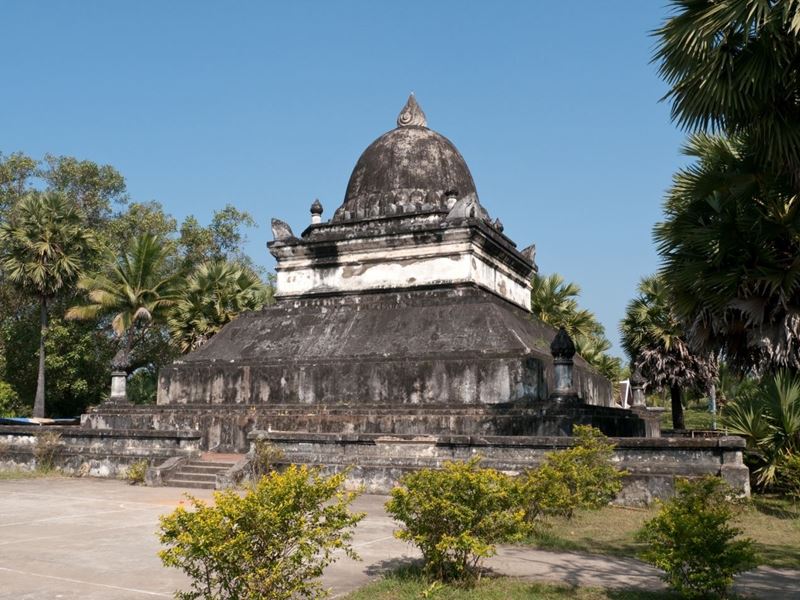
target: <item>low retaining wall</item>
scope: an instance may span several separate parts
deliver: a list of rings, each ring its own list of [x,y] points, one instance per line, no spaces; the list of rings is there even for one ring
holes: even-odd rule
[[[96,430],[66,426],[46,426],[42,427],[24,426],[0,426],[0,468],[37,469],[37,446],[45,443],[42,434],[57,434],[53,457],[53,465],[66,474],[102,477],[114,477],[123,476],[129,465],[140,460],[146,460],[151,464],[157,464],[175,456],[194,456],[200,453],[200,434],[191,431]]]
[[[564,437],[470,436],[393,436],[362,434],[317,434],[311,433],[254,431],[248,436],[251,440],[266,439],[284,451],[286,462],[316,465],[331,472],[349,468],[349,485],[362,486],[370,493],[387,493],[407,471],[426,467],[439,468],[447,460],[465,460],[479,454],[483,457],[482,465],[515,474],[537,466],[548,452],[571,447],[574,438]],[[616,502],[627,505],[644,505],[656,498],[669,497],[673,492],[676,478],[683,477],[691,478],[712,475],[724,478],[739,495],[750,496],[749,472],[743,461],[744,440],[737,437],[721,437],[709,439],[672,438],[611,438],[616,445],[613,459],[619,467],[629,472]]]
[[[319,466],[329,473],[350,468],[348,483],[372,493],[387,493],[405,473],[418,468],[439,468],[447,460],[465,460],[480,454],[485,466],[516,474],[538,465],[548,452],[571,447],[574,439],[567,437],[480,436],[436,436],[252,431],[247,440],[266,439],[284,451],[286,462]],[[0,467],[37,468],[36,448],[41,442],[40,433],[59,433],[53,464],[67,474],[113,477],[123,476],[129,464],[144,459],[154,467],[172,458],[188,458],[200,455],[201,435],[195,431],[170,431],[8,426],[0,426]],[[737,437],[685,438],[611,438],[616,445],[614,459],[619,467],[629,472],[617,502],[626,505],[642,505],[672,495],[676,478],[682,477],[721,476],[740,495],[749,496],[749,472],[743,461],[744,440]]]

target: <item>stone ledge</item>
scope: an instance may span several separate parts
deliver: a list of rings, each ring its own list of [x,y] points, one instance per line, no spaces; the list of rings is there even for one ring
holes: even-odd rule
[[[374,445],[378,440],[385,445],[391,438],[397,443],[407,443],[421,437],[413,434],[404,434],[390,435],[379,433],[373,434],[321,433],[270,431],[255,430],[248,434],[248,440],[263,438],[267,439],[325,444],[355,444]],[[572,447],[575,438],[569,437],[496,436],[456,436],[440,435],[427,437],[436,446],[483,446],[556,449]],[[744,439],[734,436],[716,438],[610,438],[619,450],[632,449],[696,449],[722,448],[736,450],[743,450],[746,444]]]
[[[187,430],[169,431],[126,429],[97,429],[81,428],[77,426],[12,426],[0,425],[0,435],[14,435],[33,436],[46,431],[54,431],[62,435],[62,437],[75,438],[85,437],[92,438],[114,438],[127,439],[131,438],[142,439],[164,439],[199,440],[201,436],[200,432]]]

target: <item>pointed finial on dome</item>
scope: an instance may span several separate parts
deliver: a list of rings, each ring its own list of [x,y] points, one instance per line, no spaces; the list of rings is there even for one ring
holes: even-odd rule
[[[310,208],[311,216],[311,220],[312,224],[317,224],[321,222],[321,216],[323,212],[323,207],[319,199],[315,199]]]
[[[401,111],[397,119],[397,127],[414,126],[427,127],[426,117],[416,100],[413,91],[409,97],[405,105]]]

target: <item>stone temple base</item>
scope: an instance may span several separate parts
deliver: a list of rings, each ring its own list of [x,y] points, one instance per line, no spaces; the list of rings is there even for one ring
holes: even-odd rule
[[[659,435],[658,416],[615,408],[590,405],[577,401],[556,402],[543,400],[507,404],[477,405],[452,404],[402,405],[390,407],[378,405],[314,405],[292,404],[258,405],[193,405],[133,406],[105,405],[83,416],[83,426],[95,429],[161,431],[190,430],[200,432],[202,449],[220,452],[246,452],[249,448],[248,434],[254,430],[281,431],[290,434],[332,434],[502,436],[570,436],[575,425],[592,425],[610,437],[655,437]]]

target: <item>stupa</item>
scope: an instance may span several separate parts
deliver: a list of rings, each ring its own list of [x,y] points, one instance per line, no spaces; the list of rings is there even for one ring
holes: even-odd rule
[[[311,204],[311,222],[298,237],[286,222],[272,219],[273,241],[267,245],[277,262],[277,304],[236,318],[201,348],[160,371],[157,407],[105,406],[88,417],[86,423],[101,427],[199,430],[204,450],[246,451],[252,431],[283,435],[288,446],[294,434],[392,436],[569,435],[575,423],[592,423],[611,436],[657,436],[658,428],[637,412],[613,407],[611,384],[572,350],[564,354],[564,340],[555,340],[557,332],[530,314],[530,278],[536,271],[534,245],[520,250],[481,204],[470,170],[461,154],[447,138],[429,128],[422,110],[412,94],[397,119],[397,127],[380,136],[359,156],[341,204],[326,222],[321,202]],[[554,378],[568,364],[569,383]]]

